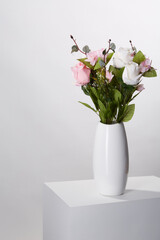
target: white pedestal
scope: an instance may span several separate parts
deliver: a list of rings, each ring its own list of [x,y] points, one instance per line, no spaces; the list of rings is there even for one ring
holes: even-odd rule
[[[132,177],[128,179],[127,189],[124,195],[116,197],[107,197],[100,195],[96,192],[95,184],[94,180],[89,180],[71,181],[46,183],[44,186],[44,209],[43,216],[44,240],[160,240],[160,178],[152,176],[146,177]]]

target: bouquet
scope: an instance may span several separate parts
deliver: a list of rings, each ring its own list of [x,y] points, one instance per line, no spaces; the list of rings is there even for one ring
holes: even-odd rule
[[[74,41],[74,45],[72,47],[72,52],[81,52],[85,57],[78,59],[77,65],[71,68],[76,81],[76,85],[81,87],[81,88],[86,95],[90,97],[95,107],[91,107],[89,104],[81,102],[80,103],[94,111],[100,118],[101,123],[110,124],[130,121],[135,111],[135,104],[131,103],[134,98],[144,89],[144,85],[141,82],[143,77],[157,77],[156,70],[152,66],[152,61],[144,55],[141,51],[137,51],[133,45],[131,40],[130,42],[131,48],[121,48],[117,51],[115,51],[116,45],[109,40],[108,43],[108,48],[103,48],[99,50],[95,51],[91,51],[87,45],[81,50],[71,34],[70,38]],[[108,64],[112,58],[112,65]]]

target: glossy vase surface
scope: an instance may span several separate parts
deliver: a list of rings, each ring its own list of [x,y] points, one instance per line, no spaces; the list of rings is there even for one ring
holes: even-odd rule
[[[124,193],[128,176],[129,162],[128,147],[125,129],[123,123],[108,124],[98,123],[95,139],[95,142],[93,156],[93,166],[94,178],[96,183],[97,191],[103,195],[110,196],[115,196],[120,195]]]

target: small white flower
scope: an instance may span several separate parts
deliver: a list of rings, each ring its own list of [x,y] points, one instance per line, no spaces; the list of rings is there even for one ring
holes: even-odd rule
[[[140,76],[141,78],[142,74],[140,74],[140,68],[138,64],[134,62],[131,63],[126,65],[124,70],[122,78],[124,83],[125,83],[129,85],[137,85],[139,83],[140,79]]]
[[[134,53],[132,49],[130,48],[119,48],[119,50],[115,52],[114,56],[113,57],[113,66],[117,68],[121,68],[128,64],[132,62],[134,55]]]

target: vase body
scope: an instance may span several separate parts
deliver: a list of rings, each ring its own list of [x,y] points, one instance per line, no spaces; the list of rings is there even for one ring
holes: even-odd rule
[[[123,123],[117,123],[108,125],[108,124],[99,123],[97,127],[93,156],[93,169],[94,177],[96,184],[98,192],[103,195],[110,196],[116,196],[120,195],[124,193],[128,176],[129,163],[128,148],[127,140],[124,125]]]

